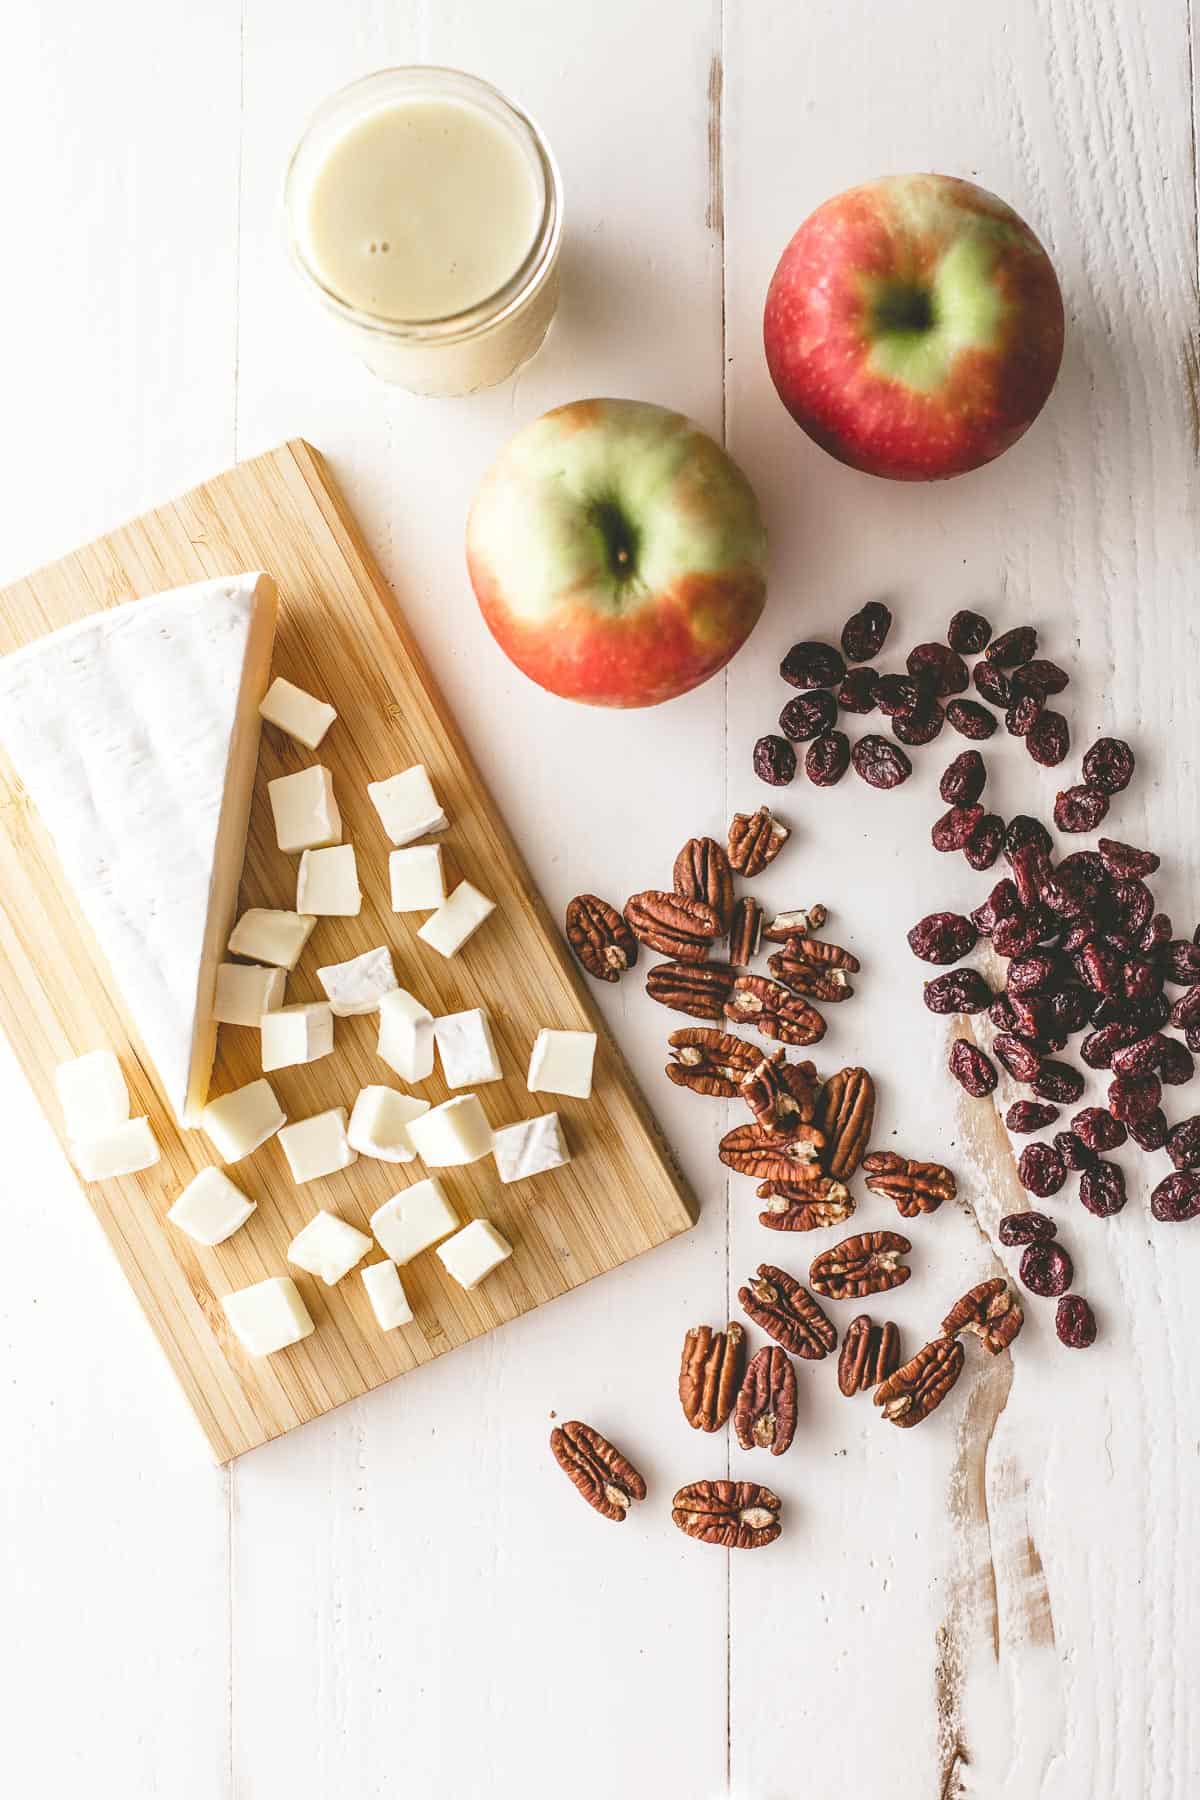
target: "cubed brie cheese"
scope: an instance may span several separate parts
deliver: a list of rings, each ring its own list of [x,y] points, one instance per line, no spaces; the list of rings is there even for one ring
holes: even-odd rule
[[[434,1062],[434,1021],[429,1011],[407,991],[397,988],[383,995],[380,1002],[380,1021],[378,1054],[405,1082],[414,1083],[425,1080],[432,1074]]]
[[[361,1154],[390,1163],[406,1163],[415,1159],[416,1152],[407,1131],[409,1122],[427,1112],[431,1106],[428,1101],[402,1094],[385,1085],[368,1085],[361,1090],[351,1113],[347,1135],[351,1147]]]
[[[470,1290],[478,1286],[491,1272],[512,1255],[512,1247],[499,1231],[488,1221],[475,1219],[455,1235],[440,1245],[436,1253],[449,1274],[465,1289]]]
[[[356,916],[361,910],[362,900],[353,845],[338,846],[306,850],[301,857],[297,886],[297,912],[319,916]]]
[[[231,953],[259,963],[294,970],[316,923],[316,918],[285,910],[249,909],[238,921],[230,937],[228,947]]]
[[[534,1044],[529,1067],[527,1085],[530,1091],[546,1091],[586,1099],[592,1092],[593,1065],[596,1046],[596,1034],[588,1031],[541,1029]]]
[[[396,1263],[402,1266],[459,1227],[461,1222],[437,1178],[429,1178],[403,1190],[391,1197],[372,1214],[369,1224],[384,1252]]]
[[[72,1157],[80,1174],[86,1181],[98,1181],[135,1173],[155,1165],[160,1160],[160,1150],[148,1119],[143,1117],[128,1120],[111,1128],[99,1136],[72,1142]]]
[[[424,765],[418,764],[385,780],[368,784],[368,794],[392,844],[402,846],[430,833],[446,828],[448,821],[435,793]]]
[[[333,1012],[328,1002],[294,1003],[263,1015],[260,1023],[262,1068],[266,1074],[279,1069],[315,1062],[334,1050]]]
[[[502,1079],[502,1074],[487,1014],[482,1008],[475,1008],[437,1018],[434,1023],[434,1035],[446,1084],[452,1088],[481,1085]]]
[[[432,911],[441,905],[445,897],[441,845],[431,844],[393,850],[390,854],[389,865],[392,911],[399,913],[414,911]]]
[[[334,708],[280,676],[273,680],[260,706],[261,716],[311,751],[315,751],[337,716]]]
[[[417,935],[446,958],[454,956],[489,916],[496,904],[466,880],[460,882],[446,901],[419,927]]]
[[[274,1277],[235,1291],[223,1298],[221,1303],[233,1332],[245,1350],[253,1356],[268,1355],[304,1339],[314,1331],[314,1323],[291,1277]]]
[[[334,795],[332,773],[322,765],[313,765],[306,769],[268,782],[268,793],[274,818],[278,846],[281,851],[292,853],[339,843],[342,835],[341,818]]]
[[[570,1159],[557,1113],[548,1113],[498,1129],[494,1133],[492,1148],[500,1180],[507,1184],[565,1165]]]
[[[82,1141],[97,1138],[127,1122],[130,1115],[130,1099],[117,1057],[110,1049],[101,1049],[60,1064],[55,1073],[55,1083],[68,1137]]]
[[[185,1187],[167,1213],[168,1220],[201,1245],[214,1247],[232,1236],[256,1210],[256,1205],[219,1169],[211,1167],[199,1172]]]
[[[388,1260],[370,1265],[361,1272],[361,1277],[378,1324],[385,1331],[413,1322],[413,1315],[395,1263]]]
[[[335,1286],[372,1247],[370,1237],[329,1211],[322,1209],[291,1241],[287,1254],[289,1262],[320,1278],[327,1286]]]
[[[443,1103],[409,1123],[409,1135],[419,1157],[430,1167],[460,1166],[474,1162],[489,1154],[492,1146],[492,1131],[480,1103],[474,1094],[466,1094]]]
[[[283,1002],[286,977],[286,970],[223,962],[218,967],[213,1017],[220,1023],[258,1028],[263,1015],[279,1008]]]
[[[352,1165],[357,1159],[357,1153],[350,1145],[347,1138],[347,1113],[345,1107],[336,1107],[285,1126],[278,1134],[295,1183],[300,1184],[328,1175]]]
[[[391,951],[384,945],[342,962],[318,968],[317,975],[328,997],[334,1014],[340,1017],[360,1015],[378,1010],[382,996],[397,987]]]
[[[225,1162],[230,1163],[243,1159],[280,1130],[287,1118],[269,1082],[260,1078],[205,1106],[200,1117],[201,1126]]]

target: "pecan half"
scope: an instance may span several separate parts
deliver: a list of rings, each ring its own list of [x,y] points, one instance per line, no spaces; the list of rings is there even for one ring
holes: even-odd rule
[[[724,1008],[732,993],[737,972],[726,964],[710,962],[699,964],[669,960],[652,966],[647,974],[646,991],[650,998],[671,1009],[702,1019],[718,1021],[724,1017]]]
[[[565,915],[565,932],[572,950],[586,971],[597,979],[615,983],[637,961],[638,945],[623,917],[612,905],[595,895],[581,894],[569,901]]]
[[[799,1125],[789,1134],[772,1133],[753,1123],[734,1127],[720,1140],[719,1159],[736,1172],[762,1180],[777,1180],[799,1182],[819,1180],[823,1174],[818,1156],[825,1139],[813,1125]]]
[[[735,904],[732,912],[729,933],[728,957],[731,964],[741,967],[748,965],[758,953],[762,939],[763,910],[757,901],[749,896],[742,896]]]
[[[820,929],[827,922],[828,912],[824,906],[819,904],[806,908],[794,909],[778,913],[763,929],[763,937],[770,942],[785,943],[791,938],[802,937],[811,931]]]
[[[797,1412],[797,1388],[794,1368],[785,1351],[777,1346],[768,1346],[759,1350],[750,1362],[737,1397],[734,1413],[734,1425],[739,1444],[744,1449],[761,1448],[770,1450],[773,1455],[781,1455],[790,1447],[794,1436]]]
[[[826,1026],[821,1014],[801,998],[778,983],[761,976],[740,975],[735,978],[732,992],[724,1008],[724,1015],[732,1021],[751,1025],[766,1037],[797,1046],[807,1046],[819,1041],[825,1034]]]
[[[798,1063],[787,1063],[784,1051],[779,1050],[763,1058],[741,1079],[739,1091],[757,1122],[765,1131],[786,1134],[794,1131],[800,1125],[810,1123],[814,1115],[817,1091],[815,1066],[809,1061]]]
[[[933,1211],[956,1196],[956,1179],[948,1169],[935,1163],[915,1161],[893,1152],[875,1152],[863,1160],[867,1188],[871,1191],[892,1199],[903,1217],[908,1218]]]
[[[677,1527],[693,1538],[728,1549],[763,1547],[779,1538],[781,1502],[773,1492],[760,1484],[725,1480],[704,1480],[685,1485],[674,1495],[672,1518]]]
[[[861,964],[853,954],[834,943],[802,934],[785,942],[785,953],[790,956],[802,958],[811,963],[832,969],[842,969],[852,974],[860,972]]]
[[[882,1408],[884,1417],[901,1428],[909,1428],[922,1422],[942,1401],[958,1379],[964,1363],[963,1347],[957,1338],[940,1337],[928,1343],[907,1362],[878,1385],[873,1396],[874,1404]]]
[[[674,1060],[666,1066],[665,1073],[676,1084],[714,1098],[734,1098],[740,1094],[742,1081],[757,1067],[760,1059],[754,1046],[730,1034],[700,1027],[682,1029],[671,1034],[668,1042]]]
[[[824,1084],[818,1101],[817,1120],[826,1137],[824,1165],[829,1174],[839,1180],[847,1180],[857,1170],[864,1154],[873,1125],[876,1100],[875,1085],[869,1072],[863,1068],[849,1067],[838,1071]]]
[[[910,1278],[911,1270],[901,1259],[912,1249],[906,1238],[888,1231],[871,1231],[853,1236],[819,1253],[810,1266],[810,1283],[816,1294],[833,1299],[860,1298],[903,1285]]]
[[[719,918],[721,936],[728,931],[734,904],[734,892],[732,874],[725,849],[711,837],[691,838],[679,853],[674,863],[673,884],[677,895],[705,902]]]
[[[663,955],[687,962],[705,961],[712,944],[722,933],[721,922],[715,910],[704,901],[655,890],[647,890],[631,897],[626,903],[625,916],[629,928],[640,942]]]
[[[872,1388],[896,1371],[899,1361],[899,1335],[894,1322],[888,1320],[881,1326],[874,1325],[868,1315],[858,1315],[847,1328],[838,1362],[838,1384],[843,1395],[849,1397]]]
[[[821,1229],[843,1222],[853,1214],[857,1203],[843,1184],[823,1176],[815,1182],[802,1184],[791,1181],[763,1181],[756,1190],[757,1197],[766,1202],[765,1210],[759,1213],[759,1223],[770,1229],[793,1231]]]
[[[745,1334],[741,1324],[731,1321],[724,1332],[715,1332],[707,1325],[692,1327],[687,1333],[682,1353],[678,1387],[680,1401],[685,1417],[694,1429],[715,1432],[727,1422],[733,1407],[742,1372]]]
[[[605,1517],[618,1522],[624,1520],[632,1502],[645,1500],[647,1491],[644,1479],[628,1460],[601,1434],[582,1422],[569,1421],[551,1431],[550,1444],[556,1460],[588,1504]]]
[[[728,830],[728,858],[732,868],[747,878],[757,876],[773,861],[790,835],[790,829],[774,818],[769,808],[763,805],[753,814],[735,813]]]
[[[807,940],[792,939],[783,950],[768,957],[768,965],[773,975],[792,989],[814,999],[833,1003],[852,997],[854,992],[844,969],[839,967],[826,968],[811,959],[795,953],[793,947]]]
[[[772,1265],[763,1264],[749,1283],[738,1290],[739,1303],[750,1318],[786,1349],[806,1360],[820,1360],[837,1346],[837,1332],[831,1321],[798,1281],[786,1272]]]
[[[994,1278],[978,1284],[962,1296],[950,1310],[942,1324],[942,1332],[945,1337],[953,1337],[964,1330],[978,1336],[985,1350],[994,1356],[1007,1348],[1019,1333],[1024,1322],[1023,1309],[1017,1297],[1004,1278]]]

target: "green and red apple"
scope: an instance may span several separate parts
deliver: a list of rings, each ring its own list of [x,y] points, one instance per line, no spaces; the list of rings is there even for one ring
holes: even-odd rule
[[[528,677],[555,694],[584,703],[628,708],[655,705],[687,692],[718,672],[742,645],[762,612],[765,595],[765,533],[754,492],[738,467],[713,439],[680,414],[638,401],[592,398],[556,408],[519,432],[504,449],[477,492],[467,525],[467,567],[483,617],[500,647]]]
[[[1006,203],[970,182],[932,173],[881,178],[827,200],[802,224],[786,247],[770,284],[764,312],[764,342],[769,371],[786,408],[814,441],[850,467],[893,479],[932,480],[964,473],[997,457],[1025,432],[1047,400],[1060,366],[1064,334],[1063,300],[1053,266],[1033,231]]]

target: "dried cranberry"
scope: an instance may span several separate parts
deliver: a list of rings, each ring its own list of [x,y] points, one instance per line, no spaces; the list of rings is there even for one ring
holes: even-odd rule
[[[1009,629],[992,640],[985,653],[988,662],[998,667],[1007,668],[1026,662],[1035,656],[1038,645],[1038,633],[1031,625]]]
[[[1065,1130],[1056,1133],[1053,1142],[1067,1170],[1071,1172],[1078,1172],[1092,1168],[1097,1159],[1095,1152],[1073,1131]]]
[[[896,738],[902,743],[909,746],[922,746],[931,742],[940,734],[944,723],[944,710],[937,701],[930,700],[910,709],[902,709],[892,717],[892,730]]]
[[[934,692],[942,698],[961,693],[969,686],[969,675],[967,667],[961,656],[947,645],[934,642],[917,644],[909,653],[906,662],[907,671],[915,677],[927,676],[931,679]]]
[[[1116,1051],[1113,1056],[1111,1066],[1116,1075],[1138,1075],[1155,1072],[1161,1065],[1164,1047],[1168,1041],[1156,1032],[1140,1038]]]
[[[1020,845],[1011,858],[1013,876],[1022,908],[1029,909],[1037,903],[1043,884],[1050,874],[1050,864],[1045,851],[1036,842]]]
[[[1139,1002],[1150,998],[1161,991],[1163,976],[1159,963],[1156,959],[1133,956],[1125,964],[1123,980],[1124,993],[1129,1000]]]
[[[1032,659],[1020,664],[1015,670],[1012,678],[1026,694],[1040,695],[1045,698],[1055,695],[1063,691],[1069,683],[1069,675],[1058,665],[1046,659]]]
[[[1186,1222],[1200,1216],[1200,1174],[1190,1170],[1172,1173],[1157,1185],[1151,1194],[1151,1210],[1153,1217],[1161,1222]]]
[[[1108,1103],[1113,1115],[1127,1123],[1144,1117],[1158,1107],[1162,1096],[1162,1086],[1157,1076],[1151,1073],[1142,1075],[1119,1075],[1110,1084],[1108,1090]]]
[[[967,750],[960,753],[949,763],[940,780],[939,791],[942,799],[948,806],[967,806],[979,801],[987,781],[987,770],[979,751]]]
[[[1021,695],[1005,713],[1005,726],[1010,735],[1018,737],[1026,737],[1038,719],[1043,709],[1044,703],[1041,697],[1036,695]]]
[[[803,641],[793,645],[781,662],[780,675],[788,684],[801,689],[829,688],[838,686],[846,672],[844,660],[836,648],[821,641]]]
[[[810,744],[805,759],[805,771],[809,779],[814,785],[825,787],[834,785],[842,779],[849,765],[850,757],[850,744],[845,734],[839,731],[828,731],[823,733]]]
[[[995,864],[1003,845],[1005,825],[999,814],[985,813],[964,849],[964,855],[971,868],[981,872],[990,868]]]
[[[1142,850],[1114,839],[1102,838],[1098,841],[1097,850],[1107,871],[1114,878],[1124,880],[1141,878],[1156,871],[1160,865],[1160,857],[1153,852]]]
[[[785,786],[793,780],[796,772],[796,754],[790,743],[785,739],[774,734],[761,737],[754,746],[753,759],[754,773],[764,782],[777,786]]]
[[[1061,867],[1057,870],[1049,870],[1040,877],[1040,896],[1045,905],[1061,920],[1072,921],[1087,913],[1092,896],[1089,884],[1069,872],[1064,872]]]
[[[982,1098],[994,1091],[998,1081],[997,1072],[987,1055],[969,1040],[957,1039],[952,1046],[948,1060],[949,1070],[964,1089],[974,1097]]]
[[[1032,1083],[1040,1071],[1042,1059],[1031,1047],[1013,1034],[1003,1033],[994,1038],[992,1047],[995,1055],[1014,1079],[1023,1083]]]
[[[1117,1020],[1102,1025],[1085,1037],[1080,1047],[1080,1054],[1084,1062],[1092,1069],[1111,1069],[1113,1055],[1118,1049],[1135,1041],[1143,1035],[1137,1023]]]
[[[1126,1126],[1106,1110],[1096,1107],[1089,1107],[1082,1110],[1071,1119],[1071,1127],[1076,1136],[1092,1151],[1099,1152],[1119,1147],[1126,1140]]]
[[[884,603],[876,601],[866,604],[848,619],[841,632],[841,644],[846,660],[855,663],[867,662],[877,656],[883,647],[892,623],[892,613]]]
[[[934,1014],[976,1014],[986,1009],[992,1001],[992,992],[982,975],[975,969],[969,967],[951,970],[925,983],[923,994],[925,1006]]]
[[[1136,942],[1138,950],[1145,955],[1151,955],[1170,942],[1173,935],[1173,925],[1170,915],[1161,912],[1153,915],[1138,936]]]
[[[890,790],[902,784],[912,773],[912,763],[899,747],[888,739],[877,735],[866,735],[853,746],[852,759],[856,773],[868,784],[879,789]]]
[[[1050,709],[1045,709],[1040,713],[1026,735],[1026,749],[1035,762],[1044,767],[1055,767],[1062,763],[1068,754],[1070,743],[1070,734],[1067,720],[1062,714]]]
[[[966,956],[977,942],[978,932],[970,918],[951,912],[936,912],[925,916],[907,934],[908,942],[915,955],[923,960],[937,964],[953,964]]]
[[[1150,889],[1139,879],[1117,879],[1109,882],[1109,909],[1112,921],[1116,928],[1127,933],[1132,938],[1137,936],[1149,922],[1154,913],[1154,898]]]
[[[1056,958],[1048,954],[1028,954],[1012,961],[1007,972],[1006,986],[1010,993],[1025,995],[1048,992],[1056,986],[1062,975]]]
[[[993,946],[1000,955],[1011,958],[1020,956],[1034,949],[1047,933],[1048,919],[1043,909],[1037,907],[1029,911],[998,921],[992,935]]]
[[[855,714],[866,714],[875,709],[879,676],[874,669],[866,665],[849,669],[837,692],[837,702],[845,710]]]
[[[1097,1325],[1090,1303],[1081,1295],[1067,1294],[1060,1299],[1056,1309],[1055,1326],[1057,1335],[1064,1346],[1074,1348],[1086,1348],[1093,1344],[1097,1335]]]
[[[1136,999],[1126,998],[1121,1004],[1121,1022],[1137,1024],[1143,1033],[1161,1029],[1169,1020],[1170,1006],[1164,993],[1160,990],[1147,997]],[[1104,1021],[1097,1019],[1097,1024]]]
[[[1122,791],[1128,786],[1134,772],[1135,758],[1130,746],[1125,741],[1109,737],[1098,738],[1083,756],[1082,771],[1085,782],[1109,795]]]
[[[1166,947],[1164,962],[1165,978],[1173,984],[1190,988],[1200,984],[1200,945],[1186,939],[1172,939]]]
[[[1075,957],[1075,965],[1081,979],[1095,991],[1108,996],[1118,995],[1123,992],[1124,965],[1120,956],[1102,942],[1088,943]]]
[[[1070,1065],[1052,1060],[1045,1060],[1033,1085],[1035,1093],[1040,1097],[1060,1104],[1073,1105],[1082,1095],[1085,1083],[1078,1071]]]
[[[991,624],[983,615],[967,609],[961,609],[952,616],[946,636],[951,648],[963,655],[977,655],[984,651],[991,637]]]
[[[1055,1243],[1041,1241],[1030,1244],[1023,1253],[1019,1268],[1020,1279],[1031,1292],[1041,1297],[1055,1297],[1066,1292],[1072,1284],[1074,1269],[1070,1256],[1063,1247]]]
[[[982,740],[991,737],[998,727],[994,715],[974,701],[956,698],[948,702],[945,711],[947,722],[961,735],[969,739]]]
[[[1051,1145],[1043,1142],[1028,1145],[1022,1150],[1018,1163],[1018,1174],[1023,1187],[1041,1197],[1048,1197],[1059,1191],[1065,1183],[1067,1171],[1060,1153]]]
[[[1048,857],[1053,850],[1053,840],[1047,828],[1039,821],[1031,816],[1018,814],[1011,819],[1006,832],[1005,849],[1007,858],[1011,862],[1017,851],[1027,844],[1037,844]]]
[[[1128,1121],[1128,1134],[1144,1151],[1153,1152],[1164,1147],[1169,1132],[1168,1121],[1160,1106],[1142,1118]]]
[[[1087,785],[1078,785],[1057,793],[1053,815],[1060,831],[1073,834],[1094,831],[1106,816],[1109,805],[1108,795],[1100,789]]]
[[[1126,1206],[1127,1196],[1124,1174],[1119,1165],[1103,1160],[1097,1160],[1093,1166],[1083,1171],[1080,1182],[1080,1199],[1086,1210],[1099,1217],[1112,1216]]]
[[[931,830],[931,841],[934,849],[943,852],[950,852],[964,849],[983,817],[983,809],[981,805],[952,806],[949,811],[936,821]]]
[[[1183,1030],[1200,1023],[1200,986],[1194,986],[1176,999],[1170,1009],[1170,1022],[1179,1029]]]
[[[1183,1085],[1192,1079],[1195,1072],[1195,1060],[1190,1050],[1177,1040],[1164,1038],[1158,1073],[1163,1083],[1174,1086]]]
[[[1049,1104],[1027,1100],[1020,1100],[1011,1104],[1005,1116],[1005,1123],[1009,1131],[1019,1135],[1027,1135],[1045,1128],[1060,1116],[1058,1108]]]
[[[1051,996],[1051,1018],[1053,1026],[1056,1030],[1069,1036],[1082,1029],[1089,1021],[1095,998],[1091,991],[1075,984],[1062,987]]]
[[[1185,1034],[1185,1041],[1189,1049],[1195,1053],[1200,1054],[1200,1025],[1194,1024],[1187,1027]]]
[[[1020,911],[1019,897],[1014,883],[1009,878],[1002,878],[993,887],[986,901],[970,915],[981,936],[990,936],[1001,919],[1012,916]]]
[[[835,725],[838,714],[838,705],[832,693],[822,688],[796,696],[785,705],[779,716],[780,729],[788,739],[795,741],[808,741]]]
[[[1100,934],[1100,924],[1094,913],[1084,910],[1069,922],[1060,946],[1064,953],[1072,954],[1096,939]]]
[[[997,1031],[1011,1032],[1016,1025],[1011,1002],[1006,994],[1000,994],[988,1008],[989,1019]]]
[[[978,692],[983,699],[998,707],[1007,708],[1013,704],[1014,692],[1010,679],[991,663],[981,660],[975,664],[972,674],[972,680]]]
[[[1057,1223],[1042,1212],[1031,1210],[1026,1212],[1007,1215],[1001,1219],[999,1226],[999,1238],[1002,1245],[1008,1246],[1023,1245],[1038,1242],[1045,1242],[1056,1237]]]
[[[1177,1124],[1169,1131],[1165,1145],[1169,1157],[1177,1169],[1192,1169],[1200,1166],[1200,1116],[1193,1116]]]
[[[888,717],[917,706],[924,697],[922,689],[917,682],[909,677],[893,673],[878,677],[876,685],[876,705]]]

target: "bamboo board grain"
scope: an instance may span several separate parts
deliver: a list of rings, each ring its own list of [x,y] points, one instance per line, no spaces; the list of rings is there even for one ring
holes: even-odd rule
[[[361,1159],[347,1172],[297,1188],[275,1140],[237,1166],[236,1177],[259,1208],[241,1232],[212,1251],[195,1245],[163,1219],[181,1185],[214,1157],[202,1133],[179,1131],[34,810],[0,756],[0,1021],[55,1128],[62,1130],[52,1080],[57,1062],[107,1042],[120,1053],[138,1113],[150,1113],[164,1151],[156,1169],[84,1189],[220,1461],[236,1456],[664,1242],[693,1223],[696,1206],[573,965],[389,591],[318,454],[300,440],[243,464],[13,586],[0,596],[0,654],[102,607],[211,575],[266,568],[281,590],[274,670],[331,700],[340,716],[315,757],[270,727],[264,727],[240,905],[293,906],[297,860],[276,849],[265,783],[317,760],[332,768],[347,840],[356,845],[365,903],[358,919],[322,918],[287,989],[288,1001],[323,998],[314,970],[382,942],[392,946],[399,976],[437,1015],[480,1003],[489,1009],[506,1076],[479,1093],[494,1126],[556,1107],[575,1153],[569,1166],[507,1188],[489,1160],[446,1175],[462,1217],[490,1217],[515,1245],[515,1256],[473,1294],[458,1289],[429,1252],[403,1271],[416,1322],[389,1334],[378,1330],[356,1271],[334,1289],[292,1269],[318,1328],[305,1342],[264,1360],[247,1357],[227,1330],[220,1297],[265,1275],[285,1273],[288,1241],[321,1205],[363,1227],[381,1201],[425,1172]],[[465,874],[499,902],[495,915],[449,963],[416,939],[423,915],[393,915],[388,905],[387,845],[365,785],[420,760],[427,765],[452,822],[443,840],[449,883]],[[271,1077],[292,1120],[353,1099],[363,1084],[396,1080],[374,1053],[375,1018],[339,1019],[334,1056]],[[591,1101],[529,1094],[524,1079],[531,1043],[540,1026],[594,1029],[600,1036]],[[256,1031],[222,1026],[211,1093],[218,1096],[261,1074]],[[416,1091],[435,1103],[449,1096],[439,1071]]]

